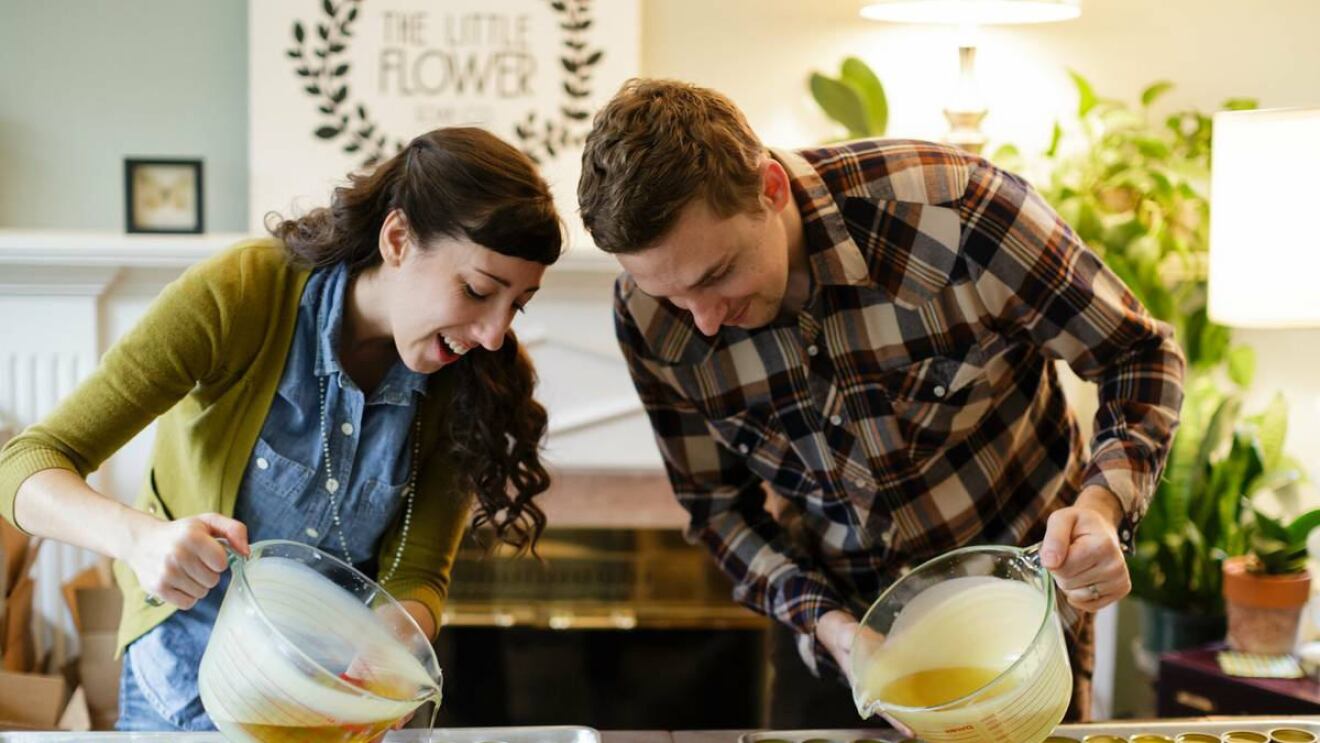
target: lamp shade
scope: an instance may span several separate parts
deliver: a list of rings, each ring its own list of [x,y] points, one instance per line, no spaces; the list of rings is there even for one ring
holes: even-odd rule
[[[1081,13],[1080,0],[875,0],[864,4],[860,14],[865,18],[882,21],[960,25],[1011,24],[1051,22],[1077,18]]]
[[[1320,189],[1315,176],[1320,172],[1320,108],[1216,113],[1213,122],[1208,313],[1213,321],[1230,326],[1263,328],[1320,326],[1320,236],[1315,217]]]

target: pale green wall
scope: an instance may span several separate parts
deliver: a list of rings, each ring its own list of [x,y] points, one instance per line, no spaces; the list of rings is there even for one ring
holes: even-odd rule
[[[210,232],[246,230],[248,133],[247,62],[247,0],[0,0],[0,228],[123,229],[123,157],[128,156],[203,157],[206,231]]]

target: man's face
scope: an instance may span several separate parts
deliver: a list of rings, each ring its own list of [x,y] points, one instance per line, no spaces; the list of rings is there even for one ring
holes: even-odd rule
[[[634,254],[621,254],[616,257],[645,294],[664,299],[691,313],[698,329],[707,336],[715,336],[723,325],[751,329],[766,325],[779,316],[789,277],[789,250],[785,227],[779,216],[782,206],[763,194],[755,210],[723,218],[714,212],[702,197],[693,200],[683,207],[673,227],[657,243]]]

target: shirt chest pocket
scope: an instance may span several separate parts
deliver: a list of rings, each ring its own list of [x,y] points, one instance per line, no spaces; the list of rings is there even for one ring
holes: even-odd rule
[[[744,460],[749,470],[760,479],[783,491],[805,494],[816,490],[815,478],[810,474],[809,464],[803,461],[790,439],[778,425],[772,425],[768,413],[760,411],[747,411],[734,415],[710,421],[717,437],[734,455]]]
[[[899,429],[914,462],[919,463],[929,458],[936,452],[960,442],[977,427],[991,407],[990,393],[979,351],[974,350],[961,358],[941,356],[927,358],[909,365],[888,369],[882,376],[882,383],[889,397]]]
[[[386,521],[392,518],[406,497],[411,485],[406,481],[400,484],[393,485],[383,480],[371,479],[365,482],[362,499],[363,508],[374,514],[384,515]]]
[[[259,503],[272,498],[282,503],[290,502],[306,491],[315,474],[312,468],[280,453],[264,439],[260,438],[256,442],[248,472],[253,487],[252,494],[263,496],[256,499]]]

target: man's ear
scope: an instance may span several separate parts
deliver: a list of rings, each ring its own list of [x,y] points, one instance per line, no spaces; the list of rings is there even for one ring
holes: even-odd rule
[[[379,248],[384,264],[391,266],[401,265],[411,247],[412,236],[407,218],[401,209],[394,209],[388,214],[381,227],[379,238]]]
[[[766,156],[760,166],[762,185],[761,195],[763,202],[775,212],[781,211],[788,203],[791,196],[791,188],[789,176],[783,166],[772,157]]]

